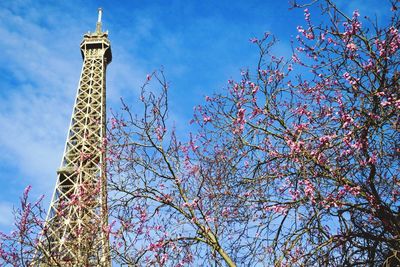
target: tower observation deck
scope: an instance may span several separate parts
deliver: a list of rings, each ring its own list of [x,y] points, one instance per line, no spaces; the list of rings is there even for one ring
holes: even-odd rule
[[[105,158],[106,108],[106,69],[112,58],[111,48],[107,32],[102,32],[102,10],[99,8],[98,19],[95,32],[85,34],[80,46],[83,62],[77,93],[61,165],[57,172],[57,179],[45,226],[34,259],[33,266],[100,266],[107,267],[111,266],[109,247],[109,239],[107,230],[108,222],[106,173]]]

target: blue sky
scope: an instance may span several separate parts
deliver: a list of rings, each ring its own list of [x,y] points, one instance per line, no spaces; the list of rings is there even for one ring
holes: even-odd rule
[[[255,66],[258,54],[257,48],[248,41],[251,37],[263,35],[266,31],[273,33],[280,41],[275,49],[278,55],[286,56],[290,55],[290,39],[296,35],[296,26],[303,23],[303,10],[289,11],[288,1],[257,0],[237,1],[182,1],[100,1],[88,0],[84,1],[2,0],[0,6],[0,120],[0,229],[9,229],[12,219],[11,215],[12,205],[18,205],[18,198],[28,184],[33,185],[33,195],[45,194],[48,203],[55,183],[57,169],[60,163],[82,63],[79,47],[83,34],[88,31],[94,31],[98,6],[103,8],[103,29],[109,30],[109,38],[112,44],[113,60],[108,69],[107,80],[108,108],[119,110],[119,98],[123,96],[132,106],[139,105],[137,94],[147,74],[163,66],[170,85],[170,112],[179,132],[184,136],[195,105],[202,103],[205,95],[223,91],[228,79],[239,77],[240,69]],[[358,8],[362,14],[374,11],[379,12],[378,1],[361,1],[340,2],[349,13]]]

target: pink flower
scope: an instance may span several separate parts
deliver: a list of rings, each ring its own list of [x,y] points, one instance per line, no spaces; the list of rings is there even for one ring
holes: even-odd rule
[[[324,135],[326,136],[321,136],[319,139],[320,143],[321,141],[321,146],[322,146],[329,143],[334,137],[337,137],[334,135]]]
[[[360,186],[357,186],[353,187],[346,184],[344,186],[344,190],[348,192],[354,196],[355,196],[359,195],[361,190]]]
[[[365,63],[362,65],[363,69],[367,71],[372,70],[375,66],[375,65],[370,58],[369,60],[368,58],[368,62],[367,64]]]
[[[27,197],[32,187],[31,185],[28,185],[25,189],[23,194],[24,198],[28,198]]]
[[[373,164],[375,164],[377,162],[377,158],[376,154],[372,154],[370,158],[368,159],[368,163]]]
[[[304,145],[304,142],[302,141],[293,141],[289,139],[289,140],[286,141],[286,142],[289,147],[291,151],[291,153],[297,153],[301,152],[302,149]]]
[[[111,118],[111,129],[115,129],[118,125],[118,120],[115,118]]]
[[[384,100],[379,104],[382,104],[380,105],[384,107],[389,105],[392,103],[386,100]]]
[[[303,26],[298,26],[297,28],[298,32],[304,34],[305,32],[305,30],[301,27]]]
[[[244,123],[245,109],[241,108],[240,108],[237,114],[238,118],[237,117],[237,121],[239,124]]]
[[[353,52],[357,50],[358,49],[357,45],[353,43],[350,43],[346,45],[346,48],[349,50]]]
[[[286,206],[282,205],[271,205],[273,206],[269,206],[264,209],[264,210],[268,212],[271,211],[278,213],[280,213],[284,215],[287,214],[288,210],[288,208]]]
[[[353,77],[347,72],[346,71],[343,75],[343,76],[347,81],[349,84],[353,86],[358,84],[360,80],[361,79]]]
[[[252,90],[252,93],[253,95],[256,94],[259,89],[259,86],[255,86]]]
[[[240,108],[237,113],[237,117],[234,121],[233,124],[235,127],[233,131],[234,134],[240,134],[242,133],[244,128],[244,124],[246,123],[245,114],[246,110],[242,108]]]
[[[161,125],[159,126],[155,129],[155,132],[158,140],[161,141],[162,141],[163,137],[167,130],[163,127]]]
[[[206,222],[215,222],[216,220],[216,218],[208,216],[205,217]]]
[[[293,201],[296,201],[300,196],[300,192],[298,190],[294,190],[290,189],[289,192],[291,196]]]
[[[212,120],[210,116],[204,115],[203,116],[203,122],[206,123],[213,121]]]
[[[189,143],[192,150],[194,153],[198,148],[198,146],[194,144],[196,143],[194,142],[191,138]]]
[[[314,33],[311,31],[310,32],[306,34],[306,38],[310,40],[313,40],[315,37]]]
[[[306,196],[311,197],[314,195],[315,188],[314,187],[312,183],[308,180],[304,180],[304,182],[303,182],[305,186],[304,191]]]
[[[159,241],[155,243],[150,243],[150,244],[148,248],[148,250],[152,251],[156,251],[162,248],[163,246],[164,241],[162,240]]]
[[[306,9],[308,8],[304,9],[304,13],[305,19],[309,24],[310,22],[310,14],[308,9]]]
[[[252,38],[251,37],[250,42],[254,43],[258,43],[258,39],[256,38]]]
[[[296,63],[300,63],[300,60],[296,54],[293,54],[292,57],[293,62]]]
[[[354,122],[353,118],[349,115],[347,114],[343,114],[341,117],[341,118],[343,122],[342,128],[344,129],[348,127],[348,126]]]
[[[262,109],[258,108],[260,107],[255,107],[252,112],[252,114],[250,118],[253,118],[257,116],[258,115],[263,113]]]
[[[358,21],[353,21],[351,25],[352,29],[351,29],[353,34],[357,33],[357,30],[358,32],[361,28],[361,23]]]

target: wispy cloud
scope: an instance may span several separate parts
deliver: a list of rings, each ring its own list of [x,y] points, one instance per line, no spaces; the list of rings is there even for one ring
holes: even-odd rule
[[[9,203],[4,202],[0,202],[0,228],[11,226],[13,222],[13,212],[12,205]]]
[[[11,9],[3,8],[0,12],[0,35],[6,40],[0,44],[0,48],[5,55],[0,59],[0,63],[11,77],[0,81],[1,90],[0,107],[0,147],[3,152],[0,156],[0,160],[12,160],[12,164],[18,168],[27,179],[21,183],[31,183],[42,190],[49,188],[48,182],[55,173],[56,167],[60,161],[60,155],[63,147],[61,140],[65,138],[73,97],[73,92],[72,88],[76,86],[77,81],[73,82],[72,76],[76,76],[79,71],[75,66],[78,62],[78,57],[71,59],[67,51],[60,50],[61,43],[70,41],[58,37],[64,33],[53,34],[45,26],[41,26],[36,20],[40,20],[40,16],[33,4],[27,12],[37,15],[22,17]]]
[[[84,32],[94,27],[95,21],[82,28],[82,22],[86,19],[76,19],[80,15],[71,16],[71,6],[49,7],[33,2],[23,8],[16,3],[0,10],[0,34],[4,41],[0,45],[3,55],[0,59],[0,70],[5,74],[0,81],[0,123],[1,127],[0,136],[0,160],[16,167],[19,172],[25,177],[19,184],[32,184],[37,192],[47,192],[48,197],[55,182],[56,170],[60,164],[80,71],[82,62],[79,50],[79,43]],[[139,81],[139,72],[144,77],[144,73],[137,69],[133,70],[135,64],[130,56],[121,44],[117,44],[118,56],[116,61],[109,70],[108,82],[109,86],[108,97],[113,102],[118,102],[119,97],[128,86],[136,85]],[[13,174],[1,174],[11,178]]]

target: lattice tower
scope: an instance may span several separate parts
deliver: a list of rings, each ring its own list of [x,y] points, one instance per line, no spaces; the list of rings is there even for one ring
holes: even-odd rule
[[[98,20],[95,33],[86,33],[80,46],[83,59],[83,64],[77,93],[61,166],[57,172],[57,180],[46,223],[33,265],[38,266],[111,266],[107,228],[108,224],[107,207],[107,197],[104,142],[106,131],[106,68],[112,59],[111,47],[108,38],[108,32],[103,32],[101,18],[103,10],[99,9]]]

